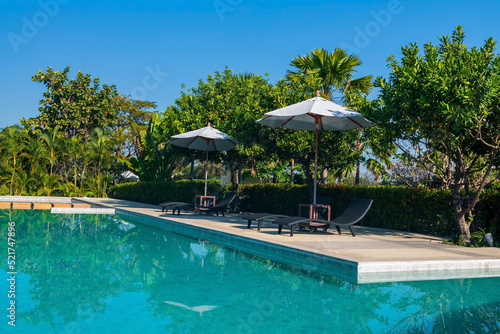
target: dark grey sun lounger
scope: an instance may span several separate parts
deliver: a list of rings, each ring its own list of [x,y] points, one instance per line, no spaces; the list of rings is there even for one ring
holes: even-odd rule
[[[226,194],[223,200],[216,204],[211,206],[195,206],[195,211],[199,213],[215,213],[218,217],[220,212],[224,218],[224,212],[229,205],[237,198],[237,194],[231,192]]]
[[[162,207],[162,211],[163,213],[166,209],[167,214],[169,209],[173,209],[173,213],[175,213],[175,211],[176,207],[180,206],[184,206],[189,205],[189,203],[183,202],[165,202],[158,204],[158,205]]]
[[[262,221],[265,220],[288,217],[285,215],[281,215],[269,213],[250,213],[243,215],[241,218],[248,221],[247,229],[248,227],[248,230],[251,226],[252,221],[256,221],[258,225],[258,230],[260,230],[261,229]]]
[[[225,198],[218,203],[214,205],[210,206],[204,206],[196,205],[192,203],[180,202],[166,202],[158,204],[163,207],[162,212],[166,210],[167,214],[169,209],[172,209],[172,214],[175,214],[177,210],[177,215],[181,214],[180,213],[181,209],[189,208],[193,208],[195,212],[199,214],[202,213],[215,213],[218,217],[220,212],[224,217],[224,212],[229,204],[230,205],[237,197],[237,194],[231,192],[226,194]]]
[[[373,202],[373,199],[353,199],[343,213],[338,217],[330,221],[318,219],[299,217],[287,217],[274,220],[273,223],[279,225],[278,230],[278,234],[281,234],[283,226],[290,226],[290,236],[293,236],[295,228],[301,224],[308,223],[311,231],[321,226],[326,231],[329,227],[335,226],[339,234],[341,233],[340,226],[348,227],[350,230],[353,237],[355,236],[352,226],[361,220],[369,210]]]

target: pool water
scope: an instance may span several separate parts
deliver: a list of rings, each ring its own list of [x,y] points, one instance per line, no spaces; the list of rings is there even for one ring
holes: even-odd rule
[[[3,308],[1,333],[329,333],[496,333],[500,331],[500,278],[366,284],[353,284],[341,279],[302,270],[203,241],[161,230],[115,216],[51,214],[47,211],[0,210],[0,251],[7,255],[8,221],[16,222],[16,243],[15,328],[8,324],[9,289],[7,260],[1,262],[0,302]]]

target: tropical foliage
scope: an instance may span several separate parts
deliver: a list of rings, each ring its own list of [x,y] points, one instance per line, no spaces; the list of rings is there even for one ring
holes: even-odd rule
[[[453,191],[452,205],[456,222],[466,242],[470,242],[470,226],[473,220],[473,210],[485,186],[497,178],[498,155],[500,146],[500,56],[495,54],[495,42],[490,37],[481,48],[470,48],[465,45],[465,34],[460,26],[451,35],[441,36],[439,45],[425,44],[423,54],[415,43],[402,48],[402,59],[398,62],[393,55],[388,59],[391,72],[389,80],[379,79],[377,85],[381,90],[381,105],[374,117],[378,124],[386,128],[389,140],[397,144],[405,160],[410,161],[439,178],[443,186]]]
[[[127,96],[120,96],[114,85],[101,84],[99,79],[78,71],[74,79],[69,77],[70,67],[58,72],[49,67],[35,74],[31,79],[46,86],[37,117],[20,120],[20,125],[0,129],[0,195],[29,195],[108,196],[111,186],[124,181],[120,176],[126,169],[135,172],[141,182],[160,184],[181,179],[194,180],[205,159],[204,152],[179,148],[167,144],[171,136],[203,127],[208,123],[239,141],[237,149],[226,152],[210,152],[209,159],[215,175],[230,174],[234,190],[243,182],[243,175],[250,182],[277,182],[293,188],[293,183],[307,184],[308,190],[303,201],[311,197],[315,181],[342,183],[353,178],[359,185],[361,166],[370,172],[372,182],[418,188],[439,185],[453,192],[451,204],[460,233],[470,241],[470,231],[479,197],[488,184],[498,179],[500,135],[500,72],[500,57],[495,54],[495,41],[489,38],[481,48],[467,48],[463,30],[459,27],[451,36],[443,36],[438,47],[428,42],[422,52],[415,43],[404,47],[401,62],[393,56],[389,57],[390,77],[386,80],[378,77],[374,85],[380,90],[377,100],[369,101],[368,96],[373,86],[372,76],[355,77],[362,59],[339,48],[331,52],[322,48],[292,59],[286,77],[271,84],[267,77],[249,73],[237,74],[227,68],[199,81],[197,86],[182,90],[179,97],[160,114],[154,102],[133,100]],[[323,131],[319,134],[318,176],[313,174],[315,133],[266,127],[255,122],[265,113],[315,96],[317,90],[323,96],[359,112],[377,125],[363,130]],[[193,181],[192,191],[182,190],[185,196],[190,197],[197,188]]]
[[[109,86],[105,84],[101,87],[99,78],[91,79],[90,75],[79,71],[75,79],[67,78],[71,67],[66,67],[62,72],[54,71],[49,67],[46,72],[40,71],[32,77],[32,81],[44,84],[48,90],[44,92],[39,108],[40,116],[26,120],[22,118],[20,122],[25,127],[37,133],[47,128],[59,127],[64,134],[69,137],[77,136],[87,138],[96,127],[106,128],[115,124],[118,117],[118,108],[116,100],[118,93],[114,85]]]

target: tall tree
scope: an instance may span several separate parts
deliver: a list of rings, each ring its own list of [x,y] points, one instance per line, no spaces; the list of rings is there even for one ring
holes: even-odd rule
[[[204,127],[209,121],[212,126],[238,140],[240,144],[236,150],[227,151],[227,155],[220,153],[210,153],[209,159],[219,162],[223,159],[235,171],[233,180],[235,186],[240,181],[238,177],[243,166],[251,163],[255,156],[262,153],[261,140],[257,135],[261,126],[255,122],[265,112],[271,110],[273,106],[270,94],[272,87],[265,78],[254,74],[235,74],[227,68],[222,72],[216,71],[214,75],[209,75],[206,81],[200,80],[197,87],[189,89],[187,93],[183,92],[180,98],[175,101],[175,105],[169,106],[163,114],[164,118],[165,139],[168,140],[170,136]],[[196,152],[196,158],[204,159],[203,152]]]
[[[115,144],[113,139],[109,136],[100,128],[95,128],[93,133],[89,138],[86,144],[88,145],[91,159],[96,172],[94,186],[96,186],[96,192],[97,196],[104,197],[106,196],[106,192],[107,186],[106,177],[110,175],[110,169],[114,155],[114,151],[110,151],[110,147],[114,147]]]
[[[140,180],[144,182],[151,181],[166,181],[171,180],[175,169],[179,163],[178,154],[171,146],[166,144],[167,139],[162,134],[162,122],[161,117],[158,113],[154,113],[148,125],[147,129],[140,131],[140,139],[138,142],[138,148],[136,156],[130,159],[131,168],[135,170],[139,175]]]
[[[389,138],[396,143],[407,159],[414,161],[421,167],[427,169],[442,180],[443,186],[452,190],[453,195],[452,204],[454,216],[461,234],[466,242],[470,244],[470,228],[473,217],[473,210],[486,184],[498,176],[498,172],[491,170],[497,161],[500,142],[500,56],[494,54],[496,42],[491,38],[487,39],[482,47],[467,47],[464,42],[466,36],[459,25],[452,34],[440,37],[440,45],[425,44],[423,54],[415,43],[402,48],[402,59],[398,62],[394,56],[389,57],[391,72],[388,82],[380,78],[377,84],[381,89],[380,97],[382,104],[375,119],[384,127]]]
[[[0,147],[1,153],[5,158],[5,162],[7,169],[11,171],[10,187],[9,195],[13,195],[13,190],[16,172],[16,168],[18,164],[18,160],[23,150],[25,143],[25,138],[23,134],[22,129],[17,125],[4,128],[0,133],[0,141],[2,144]]]
[[[332,53],[322,48],[313,50],[308,54],[302,56],[298,56],[291,61],[290,65],[298,69],[294,71],[287,70],[287,80],[304,83],[309,83],[314,82],[314,77],[319,78],[319,87],[317,87],[327,99],[333,99],[335,94],[340,94],[339,98],[342,103],[348,104],[349,98],[353,95],[370,93],[373,83],[373,78],[371,75],[354,79],[353,76],[357,71],[357,67],[363,64],[358,56],[347,53],[344,49],[336,48]]]
[[[117,103],[115,99],[118,93],[114,85],[109,86],[104,83],[101,87],[99,78],[91,79],[90,74],[83,74],[79,70],[75,79],[67,78],[71,67],[66,67],[62,72],[54,71],[49,67],[46,72],[40,71],[32,77],[32,81],[44,84],[47,89],[44,93],[39,108],[40,113],[38,117],[28,119],[22,118],[19,123],[34,132],[42,132],[47,128],[54,128],[58,126],[67,137],[77,136],[87,138],[96,127],[106,129],[116,123],[117,117]]]
[[[303,56],[298,56],[291,61],[290,65],[298,69],[294,71],[287,70],[287,80],[291,82],[299,82],[310,86],[316,82],[317,86],[315,90],[320,90],[324,97],[331,100],[336,99],[340,103],[348,107],[353,108],[360,96],[367,95],[373,87],[373,78],[371,75],[358,78],[354,78],[358,66],[362,65],[361,59],[357,56],[349,53],[342,49],[338,48],[331,52],[322,48],[313,50],[310,53]],[[361,156],[361,149],[364,147],[362,139],[362,131],[358,131],[360,136],[354,148],[358,153],[358,161],[350,166],[356,166],[358,184],[359,182],[359,167]],[[323,166],[323,174],[322,179],[325,184],[327,175],[327,166]]]
[[[121,145],[120,152],[123,155],[128,158],[135,156],[140,146],[140,132],[147,129],[148,124],[154,113],[149,109],[156,109],[157,105],[153,102],[137,100],[133,100],[128,96],[117,96],[116,98],[118,114],[117,121],[112,128],[112,135],[116,141]]]

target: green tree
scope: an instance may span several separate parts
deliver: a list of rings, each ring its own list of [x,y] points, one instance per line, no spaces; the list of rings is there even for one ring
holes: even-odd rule
[[[153,114],[154,113],[148,110],[157,108],[156,104],[148,101],[134,100],[127,96],[117,96],[116,98],[118,114],[117,122],[112,128],[112,136],[120,146],[119,153],[128,158],[135,156],[140,146],[140,132],[146,129],[150,120],[151,120]]]
[[[316,84],[317,86],[315,90],[319,90],[326,99],[333,100],[337,94],[339,102],[345,105],[356,110],[355,106],[359,103],[361,97],[369,93],[373,85],[373,78],[371,75],[353,79],[358,66],[362,65],[362,61],[358,56],[347,53],[344,49],[336,48],[332,53],[322,48],[313,50],[308,54],[294,58],[290,65],[298,69],[294,71],[287,70],[287,80],[291,82],[298,82],[310,86]],[[357,182],[359,184],[359,166],[361,158],[361,151],[366,145],[364,144],[362,131],[357,131],[359,135],[358,141],[354,147],[358,159],[350,164],[347,164],[342,172],[337,171],[336,176],[348,173],[349,170],[356,170]],[[326,184],[327,174],[327,166],[323,165],[322,181]],[[343,136],[343,134],[339,134],[336,136]]]
[[[314,184],[313,175],[314,158],[315,148],[315,133],[311,131],[301,131],[286,129],[275,129],[261,126],[259,137],[264,139],[262,145],[265,145],[265,154],[282,163],[291,162],[299,164],[304,172],[306,181],[308,188],[310,197],[313,198]],[[336,172],[339,170],[344,169],[347,164],[354,164],[359,158],[359,152],[355,152],[356,142],[359,135],[359,130],[349,130],[347,131],[320,131],[319,135],[318,158],[319,174],[322,174],[322,170],[332,170]],[[314,86],[311,87],[309,83],[287,82],[281,80],[274,86],[273,95],[273,101],[280,101],[271,109],[276,109],[302,101],[314,96]],[[294,168],[289,172],[293,173]],[[316,180],[320,179],[316,176]]]
[[[292,60],[290,65],[298,69],[294,71],[287,70],[287,80],[291,81],[312,84],[314,77],[319,78],[319,87],[317,87],[327,99],[333,99],[335,94],[340,94],[340,99],[343,103],[347,103],[352,95],[369,94],[373,84],[373,76],[366,76],[353,79],[354,74],[358,71],[355,69],[363,63],[358,56],[347,53],[344,49],[336,48],[332,53],[322,48],[313,50],[310,53],[303,56],[298,56]]]
[[[100,128],[95,128],[87,143],[89,150],[91,160],[95,169],[95,182],[92,182],[93,187],[97,196],[104,197],[106,196],[107,183],[106,180],[109,175],[114,156],[114,152],[109,150],[109,148],[114,146],[114,140],[109,136]]]
[[[85,138],[89,136],[96,127],[107,128],[115,124],[118,116],[117,103],[115,99],[118,93],[114,85],[109,86],[105,84],[101,86],[98,77],[92,80],[90,74],[83,74],[79,70],[75,79],[67,78],[71,67],[66,67],[62,72],[54,71],[49,67],[46,72],[40,71],[32,77],[32,81],[44,84],[47,90],[43,94],[39,109],[40,113],[38,117],[28,119],[22,118],[20,122],[23,126],[35,132],[42,132],[46,129],[58,127],[68,137],[77,136]]]
[[[223,161],[231,167],[233,183],[235,187],[240,181],[241,169],[251,163],[256,156],[263,153],[261,139],[258,135],[261,126],[255,122],[265,112],[272,110],[273,105],[270,93],[272,88],[265,78],[254,74],[235,74],[227,68],[222,72],[216,71],[214,75],[209,75],[206,81],[200,80],[198,86],[181,93],[181,97],[176,100],[174,106],[169,106],[163,114],[164,118],[164,136],[166,141],[173,135],[197,129],[206,126],[209,121],[212,126],[238,140],[240,144],[237,149],[222,153],[211,152],[209,156],[210,160],[217,162]],[[204,160],[204,152],[194,152],[196,159]]]
[[[162,134],[162,124],[161,116],[155,113],[150,121],[147,129],[140,132],[140,139],[137,144],[138,148],[136,156],[131,158],[131,167],[138,173],[140,180],[144,182],[151,181],[166,181],[171,179],[174,171],[178,163],[178,157],[177,153],[171,146],[166,144],[166,140]]]
[[[10,186],[9,195],[13,195],[13,189],[15,181],[16,169],[18,161],[23,150],[25,144],[24,135],[21,128],[17,124],[3,129],[0,133],[0,142],[2,143],[0,147],[1,152],[4,163],[8,170],[10,170]]]
[[[398,62],[394,56],[389,57],[391,72],[389,80],[379,79],[377,85],[381,90],[382,107],[378,110],[376,119],[381,127],[385,127],[388,138],[396,143],[407,159],[428,170],[441,179],[444,187],[451,189],[453,194],[452,205],[455,219],[461,234],[466,242],[470,244],[470,230],[473,210],[485,185],[499,175],[491,170],[497,160],[500,143],[500,56],[494,54],[496,42],[491,38],[487,39],[482,47],[468,47],[464,44],[465,34],[459,25],[452,34],[440,37],[440,45],[425,44],[423,54],[415,43],[402,48],[402,59]]]
[[[54,128],[47,128],[45,132],[38,135],[40,139],[43,142],[44,146],[42,146],[47,154],[47,158],[49,161],[50,166],[50,170],[49,174],[52,175],[54,166],[57,162],[59,157],[57,153],[62,153],[64,145],[63,140],[61,137],[61,134],[59,130],[59,125]]]

